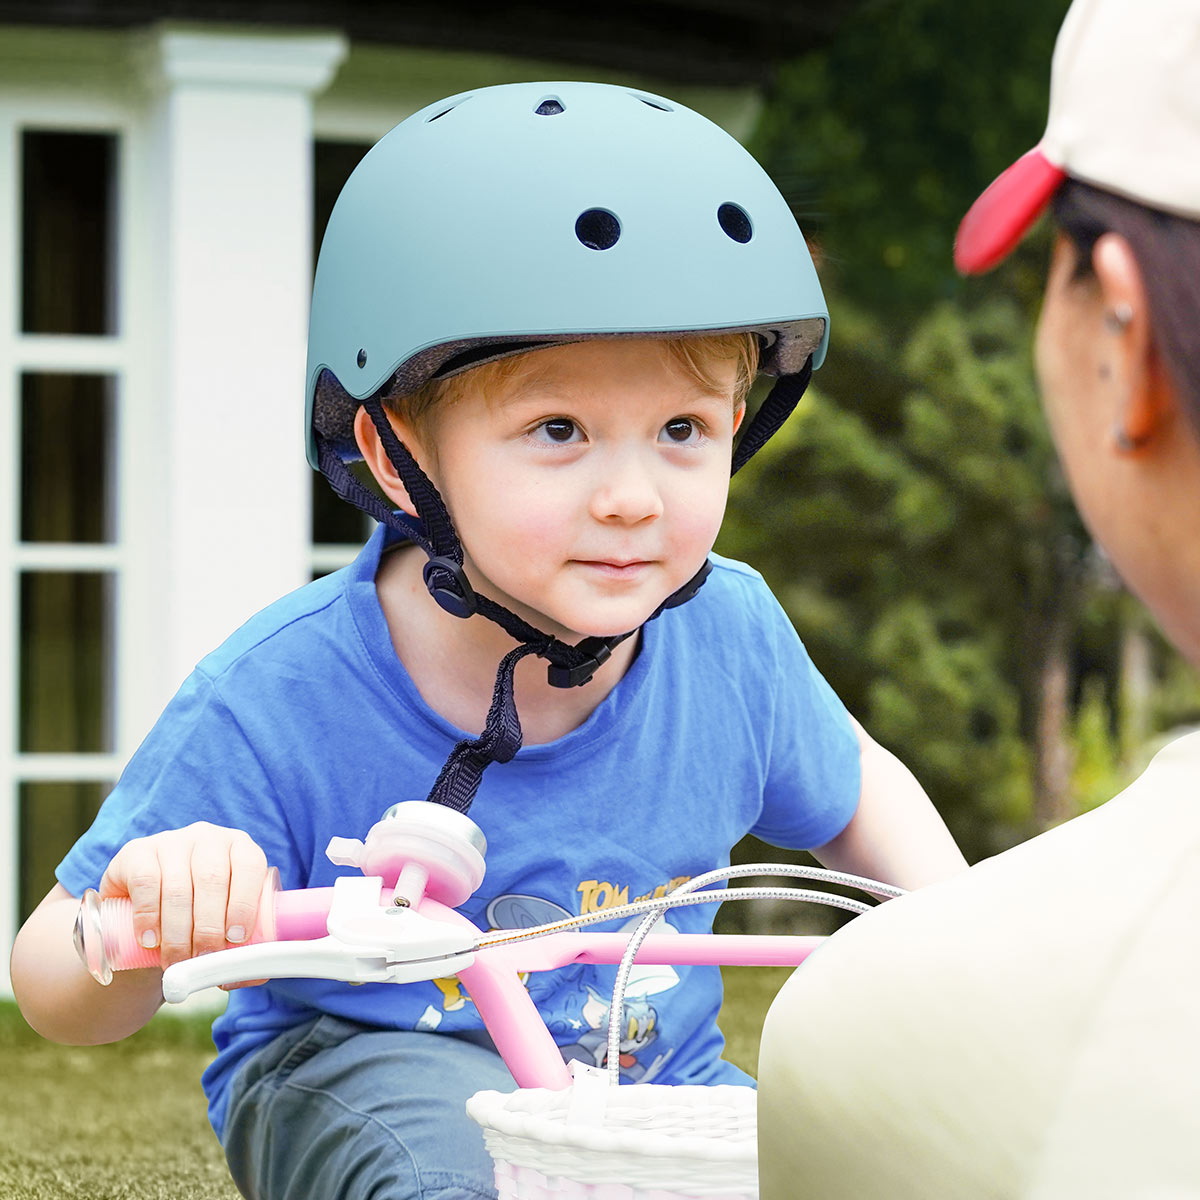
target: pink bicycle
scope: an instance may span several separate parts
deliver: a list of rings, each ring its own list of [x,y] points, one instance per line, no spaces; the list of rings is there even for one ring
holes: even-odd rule
[[[665,896],[527,929],[481,930],[455,910],[482,884],[486,842],[470,817],[423,800],[394,805],[362,840],[334,837],[326,851],[332,862],[363,872],[339,878],[333,887],[282,891],[273,871],[264,890],[257,926],[248,943],[175,964],[163,972],[163,997],[176,1003],[207,987],[264,978],[322,978],[352,982],[417,982],[457,975],[520,1089],[514,1093],[481,1092],[471,1099],[467,1109],[482,1128],[495,1162],[500,1197],[599,1197],[615,1184],[623,1200],[680,1197],[742,1198],[757,1195],[754,1094],[750,1088],[619,1085],[622,998],[635,965],[798,965],[822,942],[822,937],[656,933],[653,928],[670,907],[731,900],[786,899],[823,903],[860,914],[870,905],[839,894],[793,887],[713,887],[732,878],[777,875],[842,885],[888,899],[903,893],[897,887],[819,868],[763,863],[719,870],[691,879]],[[619,964],[608,1028],[607,1071],[565,1061],[522,981],[523,974],[579,963]],[[144,950],[134,938],[129,900],[105,900],[89,889],[82,900],[75,930],[75,947],[94,978],[106,985],[116,970],[158,965],[157,952]],[[632,932],[582,931],[587,924],[641,916]]]

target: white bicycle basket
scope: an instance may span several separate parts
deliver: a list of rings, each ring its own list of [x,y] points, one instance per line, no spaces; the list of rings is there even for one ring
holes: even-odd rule
[[[594,1090],[580,1077],[569,1090],[521,1089],[512,1093],[479,1092],[468,1101],[468,1113],[483,1128],[486,1145],[494,1160],[496,1185],[502,1200],[757,1200],[756,1093],[751,1087],[637,1084]],[[580,1105],[581,1093],[587,1093],[587,1103]]]

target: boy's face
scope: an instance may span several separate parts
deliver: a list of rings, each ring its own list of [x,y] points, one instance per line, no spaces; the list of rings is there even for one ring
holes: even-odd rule
[[[658,342],[650,339],[612,339],[548,348],[530,354],[515,375],[485,396],[474,394],[435,407],[416,430],[399,430],[446,500],[464,548],[466,573],[476,589],[558,637],[611,636],[635,629],[698,570],[716,539],[727,499],[733,437],[744,410],[734,405],[735,367],[732,361],[713,366],[722,389],[711,394],[681,370]]]

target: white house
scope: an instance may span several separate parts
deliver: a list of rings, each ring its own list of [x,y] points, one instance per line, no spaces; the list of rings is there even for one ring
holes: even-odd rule
[[[310,473],[303,452],[303,378],[308,297],[315,244],[337,190],[365,148],[405,116],[442,96],[485,84],[532,78],[589,78],[622,81],[674,96],[744,136],[752,126],[770,56],[798,50],[805,33],[804,4],[609,4],[602,15],[531,19],[497,5],[58,3],[0,4],[0,454],[0,778],[0,944],[8,946],[22,917],[52,883],[54,869],[190,667],[258,607],[349,559],[365,528]],[[254,24],[218,25],[204,15],[234,13]],[[7,990],[7,951],[0,958],[0,990]]]

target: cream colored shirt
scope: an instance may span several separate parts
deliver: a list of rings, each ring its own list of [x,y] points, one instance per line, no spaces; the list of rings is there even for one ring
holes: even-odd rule
[[[845,927],[788,981],[769,1013],[761,1047],[759,1105],[761,1200],[982,1198],[1169,1200],[1200,1196],[1200,734],[1190,734],[1161,751],[1138,782],[1104,806],[981,864],[952,880],[886,904]]]

